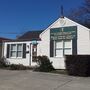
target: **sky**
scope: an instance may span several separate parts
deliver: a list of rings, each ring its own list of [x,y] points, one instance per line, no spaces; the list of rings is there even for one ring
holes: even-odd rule
[[[61,9],[60,10],[61,5],[63,5],[64,11],[64,15],[67,16],[70,12],[71,10],[79,7],[83,5],[84,1],[85,0],[0,0],[0,37],[3,37],[15,39],[16,37],[17,36],[22,34],[26,32],[26,31],[37,30],[43,30],[45,29],[58,18],[60,17],[60,13]]]

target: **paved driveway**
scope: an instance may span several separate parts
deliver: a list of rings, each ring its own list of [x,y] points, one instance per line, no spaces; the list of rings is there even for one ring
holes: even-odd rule
[[[4,70],[0,70],[0,90],[90,90],[90,77],[75,77],[64,75],[55,74],[43,73],[39,72],[25,71],[14,71]]]

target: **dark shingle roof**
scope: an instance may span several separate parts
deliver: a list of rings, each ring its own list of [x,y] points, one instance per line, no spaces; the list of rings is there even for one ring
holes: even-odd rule
[[[19,40],[40,40],[39,36],[41,32],[42,34],[42,31],[41,31],[29,31],[25,33],[21,36],[16,39]]]
[[[12,40],[7,38],[1,37],[0,38],[0,43],[3,43],[1,42],[8,40]]]

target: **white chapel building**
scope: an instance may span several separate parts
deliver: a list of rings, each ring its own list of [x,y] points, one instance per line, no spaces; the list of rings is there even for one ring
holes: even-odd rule
[[[36,60],[35,62],[35,57],[41,55],[41,56],[44,55],[48,56],[48,57],[52,63],[55,69],[65,69],[65,55],[90,55],[90,29],[84,26],[79,24],[79,23],[73,21],[66,17],[60,18],[59,18],[47,28],[45,30],[41,31],[33,31],[27,32],[21,36],[17,39],[15,40],[11,40],[5,41],[3,42],[4,46],[3,55],[10,64],[22,64],[26,66],[33,66],[37,65]]]

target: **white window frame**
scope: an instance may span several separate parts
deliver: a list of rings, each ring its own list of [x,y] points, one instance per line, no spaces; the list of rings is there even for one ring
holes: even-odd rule
[[[18,54],[18,52],[21,52],[21,56],[16,55],[18,59],[19,58],[22,58],[23,56],[23,44],[17,44],[17,53],[15,54]],[[21,50],[18,50],[18,45],[21,45]]]
[[[9,57],[12,58],[23,58],[23,44],[22,43],[18,44],[20,43],[16,44],[10,44],[10,49],[9,53],[10,51]],[[16,49],[15,52],[16,52],[16,56],[15,57],[11,56],[11,53],[15,51],[13,50],[11,50],[12,45],[16,45]],[[21,50],[18,50],[18,45],[22,45],[21,48]],[[21,52],[21,56],[19,56],[21,57],[17,56],[18,52]]]
[[[9,57],[11,58],[15,58],[17,56],[12,57],[14,56],[11,55],[13,51],[14,52],[16,53],[16,50],[12,50],[11,47],[12,49],[12,45],[15,45],[16,48],[16,44],[10,44],[10,49],[9,53],[10,51]]]
[[[58,41],[54,41],[54,57],[64,57],[66,55],[72,55],[72,40],[70,40],[71,44],[71,48],[67,48],[67,46],[65,49],[65,41],[70,41],[68,40],[62,40]],[[63,43],[62,48],[60,47],[61,48],[56,48],[56,43],[59,42],[62,41],[62,45]],[[62,50],[62,56],[56,56],[56,50]],[[66,50],[71,49],[71,54],[65,54],[65,50],[68,49]]]

